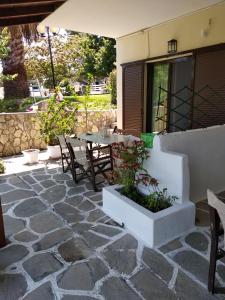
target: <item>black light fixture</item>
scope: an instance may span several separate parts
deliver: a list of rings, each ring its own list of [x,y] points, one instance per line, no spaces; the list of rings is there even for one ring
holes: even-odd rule
[[[172,39],[168,41],[168,53],[176,53],[177,51],[177,40],[176,39]]]

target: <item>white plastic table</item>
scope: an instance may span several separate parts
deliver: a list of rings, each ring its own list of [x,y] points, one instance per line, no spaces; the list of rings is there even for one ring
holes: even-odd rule
[[[137,140],[139,139],[129,135],[111,134],[111,135],[104,137],[99,134],[101,133],[95,133],[89,134],[83,133],[79,135],[79,138],[87,141],[92,143],[99,144],[111,145],[112,143],[127,142],[132,139],[133,140],[137,139]]]

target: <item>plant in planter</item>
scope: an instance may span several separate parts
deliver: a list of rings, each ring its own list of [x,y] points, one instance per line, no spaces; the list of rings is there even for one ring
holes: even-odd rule
[[[158,186],[158,181],[150,175],[148,173],[143,167],[144,160],[148,158],[148,151],[145,149],[143,141],[131,141],[126,144],[124,143],[116,143],[112,145],[113,154],[114,158],[118,163],[113,172],[112,176],[113,182],[122,185],[120,193],[125,196],[139,204],[149,210],[153,212],[157,212],[171,206],[176,197],[167,195],[167,189],[160,190]],[[142,184],[149,187],[149,195],[143,195],[139,190],[137,185]]]
[[[113,144],[112,146],[114,159],[116,165],[112,174],[112,182],[120,185],[113,185],[103,188],[103,204],[102,208],[104,212],[117,222],[128,229],[137,237],[143,240],[146,245],[150,247],[159,246],[177,237],[193,227],[195,212],[195,205],[190,201],[183,201],[174,196],[169,196],[166,189],[161,190],[157,180],[150,175],[143,167],[144,160],[149,158],[149,151],[144,146],[144,142],[140,141],[133,141],[133,142]],[[145,194],[140,191],[143,184],[149,188],[149,193]]]
[[[55,95],[49,99],[47,103],[47,110],[42,112],[38,113],[38,115],[40,122],[40,132],[45,141],[48,146],[49,154],[50,157],[55,158],[60,156],[60,151],[57,138],[57,135],[67,134],[71,134],[74,132],[74,128],[76,123],[76,114],[77,108],[75,103],[73,103],[66,99],[61,100],[63,101],[58,101]]]

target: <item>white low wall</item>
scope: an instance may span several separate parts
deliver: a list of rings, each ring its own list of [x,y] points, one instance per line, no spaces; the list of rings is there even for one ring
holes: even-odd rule
[[[190,200],[189,190],[190,184],[189,177],[190,179],[189,172],[188,159],[187,155],[182,154],[163,151],[161,144],[160,136],[155,136],[154,140],[154,144],[153,149],[149,150],[150,154],[150,159],[146,160],[144,167],[149,171],[149,173],[159,181],[159,186],[161,189],[166,188],[168,189],[168,194],[173,195],[178,197],[178,200],[175,202],[182,203]]]
[[[171,133],[163,135],[156,136],[154,140],[154,146],[151,152],[152,158],[148,162],[148,168],[151,174],[157,178],[158,178],[161,183],[168,186],[168,190],[173,194],[176,194],[184,200],[189,199],[189,185],[190,187],[190,200],[196,202],[206,198],[206,192],[208,187],[215,192],[220,192],[225,190],[225,125],[220,126],[215,126],[204,129],[191,130],[184,132]]]

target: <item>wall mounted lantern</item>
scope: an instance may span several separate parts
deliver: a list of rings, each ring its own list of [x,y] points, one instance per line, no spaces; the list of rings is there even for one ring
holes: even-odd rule
[[[171,39],[173,40],[168,41],[168,53],[176,53],[177,51],[177,40],[175,39]]]

